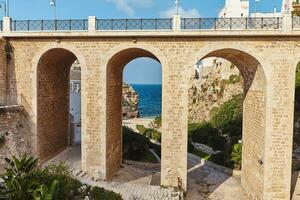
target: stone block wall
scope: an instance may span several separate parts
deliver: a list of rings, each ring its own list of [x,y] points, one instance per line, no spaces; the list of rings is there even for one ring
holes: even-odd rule
[[[31,128],[31,124],[28,113],[26,111],[22,106],[2,106],[0,109],[0,138],[4,138],[4,145],[0,147],[0,173],[4,171],[5,163],[4,158],[8,157],[9,159],[13,155],[17,156],[21,156],[26,153],[32,154],[31,143],[30,138]]]
[[[69,128],[69,74],[71,65],[76,59],[74,55],[66,50],[57,49],[48,52],[44,54],[39,62],[37,72],[37,124],[37,148],[38,156],[42,162],[47,160],[63,150],[70,145]]]
[[[6,101],[7,77],[7,63],[5,47],[5,41],[1,39],[0,42],[0,106],[6,105],[7,102]]]

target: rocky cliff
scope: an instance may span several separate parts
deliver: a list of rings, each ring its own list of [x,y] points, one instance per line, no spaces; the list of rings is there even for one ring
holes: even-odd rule
[[[230,100],[233,95],[240,94],[243,92],[243,81],[239,71],[236,67],[229,62],[225,60],[221,59],[214,59],[208,64],[204,65],[199,69],[195,71],[195,75],[191,78],[190,82],[189,97],[189,122],[196,122],[207,121],[210,119],[213,109],[220,106],[227,101]]]
[[[123,95],[122,104],[122,113],[123,119],[128,119],[135,118],[139,117],[138,104],[139,106],[139,97],[137,93],[129,84],[123,83],[123,92],[122,97]]]

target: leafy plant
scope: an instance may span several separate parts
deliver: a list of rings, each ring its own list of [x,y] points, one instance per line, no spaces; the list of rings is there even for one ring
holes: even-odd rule
[[[207,122],[203,122],[198,124],[196,123],[189,124],[188,129],[188,133],[191,138],[193,142],[195,142],[203,144],[207,144],[209,136],[210,137],[215,136],[219,134],[219,133],[218,129],[214,128],[211,123]]]
[[[208,160],[216,164],[223,165],[224,165],[224,155],[223,153],[220,153],[216,154],[212,154]]]
[[[37,165],[38,159],[24,155],[20,158],[12,157],[12,159],[6,159],[8,166],[6,169],[6,173],[0,176],[3,181],[0,181],[0,200],[68,200],[85,199],[86,197],[90,197],[91,186],[84,185],[79,181],[71,177],[69,168],[63,162],[56,164],[52,164],[44,168],[42,168]],[[101,188],[101,194],[96,199],[111,199],[109,198],[115,196],[122,197],[110,191],[107,191]]]
[[[143,125],[136,125],[136,127],[140,134],[144,135],[145,131],[146,133],[147,128]]]
[[[5,195],[6,200],[7,199],[22,199],[26,200],[28,199],[32,199],[32,191],[33,191],[37,188],[38,184],[37,182],[26,179],[27,174],[28,174],[34,170],[37,166],[38,159],[24,155],[24,156],[19,159],[14,156],[13,155],[12,159],[5,158],[5,160],[8,165],[6,169],[6,173],[0,176],[1,179],[3,179],[4,183],[2,190]]]
[[[50,184],[49,188],[48,186],[44,184],[39,186],[38,187],[33,193],[34,200],[48,200],[57,199],[58,195],[59,187],[59,182],[56,180],[55,180]]]
[[[226,139],[223,136],[219,135],[215,135],[217,136],[212,136],[208,138],[208,142],[207,145],[209,146],[215,151],[220,150],[218,151],[223,151],[226,143]]]
[[[157,128],[161,127],[162,125],[162,119],[161,115],[159,116],[154,119],[154,123]]]
[[[239,169],[239,170],[241,169],[242,159],[242,145],[238,143],[239,144],[235,144],[233,147],[233,149],[231,155],[231,161],[235,162],[234,163],[234,167],[235,169]]]
[[[107,191],[102,188],[98,187],[93,187],[91,191],[91,196],[93,200],[122,200],[122,197],[118,194],[115,193],[111,191]]]
[[[214,109],[214,111],[211,118],[211,122],[213,126],[220,130],[224,134],[228,134],[231,136],[240,136],[241,138],[242,132],[242,127],[243,107],[243,96],[244,95],[240,94],[234,96],[228,101],[223,104],[220,108]]]
[[[241,79],[239,75],[236,75],[232,74],[231,76],[230,74],[229,81],[230,84],[235,84],[241,81]]]

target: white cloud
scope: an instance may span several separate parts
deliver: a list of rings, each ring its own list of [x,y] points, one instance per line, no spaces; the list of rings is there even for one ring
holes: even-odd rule
[[[198,10],[193,8],[194,9],[190,9],[186,10],[184,8],[180,7],[179,8],[179,15],[180,13],[181,17],[188,18],[196,18],[200,17],[200,14]],[[160,13],[160,17],[168,18],[172,18],[175,13],[176,15],[176,5],[175,7],[171,7],[171,8],[165,11],[161,12]]]
[[[146,8],[150,7],[154,4],[154,0],[106,0],[107,2],[114,3],[116,5],[117,9],[126,13],[127,15],[132,16],[134,15],[135,11],[134,9],[137,8]]]
[[[131,5],[134,7],[148,8],[154,5],[154,0],[128,0],[128,1],[130,4]]]
[[[107,0],[107,2],[110,2],[116,4],[118,10],[120,10],[126,13],[130,16],[133,16],[134,15],[134,11],[133,9],[129,4],[127,0]]]

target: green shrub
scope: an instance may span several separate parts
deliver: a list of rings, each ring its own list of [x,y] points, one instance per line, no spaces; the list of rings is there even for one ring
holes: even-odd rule
[[[159,116],[154,119],[154,123],[157,128],[161,127],[162,125],[162,119],[161,115]]]
[[[136,127],[140,134],[144,135],[147,129],[144,125],[136,125]]]
[[[197,156],[203,158],[205,160],[209,160],[210,156],[210,155],[199,150],[195,149],[194,150],[192,153]]]
[[[190,139],[188,141],[188,151],[189,153],[193,153],[194,149],[195,149],[193,144],[192,143]]]
[[[53,199],[58,200],[64,200],[85,199],[91,187],[87,185],[85,190],[82,189],[84,185],[80,181],[73,179],[70,175],[70,171],[67,166],[63,163],[55,164],[42,168],[37,165],[38,160],[34,158],[26,155],[20,158],[17,158],[13,156],[12,159],[5,159],[9,167],[6,169],[6,173],[0,176],[1,179],[0,184],[0,199],[7,200],[20,200],[18,199],[27,200],[34,200],[32,199],[41,200],[49,200]],[[113,192],[103,190],[102,192],[104,196],[108,193],[108,197],[114,196]]]
[[[124,158],[126,159],[138,161],[142,160],[144,156],[149,150],[149,148],[150,142],[148,138],[141,135],[135,132],[129,128],[127,127],[123,127],[123,150]]]
[[[137,127],[136,125],[137,129],[141,135],[145,136],[150,139],[160,142],[161,142],[161,132],[158,131],[154,129],[149,128],[145,128],[143,125],[137,125]]]
[[[242,159],[242,144],[238,144],[240,143],[236,144],[233,147],[233,149],[231,155],[231,161],[233,161],[234,165],[235,170],[236,169],[240,169],[239,170],[241,169]]]
[[[212,136],[208,137],[208,141],[207,145],[210,147],[215,151],[220,150],[218,151],[223,151],[226,143],[226,139],[222,136],[220,135],[215,135],[217,136]]]
[[[115,193],[111,191],[107,191],[102,188],[98,187],[93,187],[91,191],[91,196],[92,200],[122,200],[122,197],[118,194]]]
[[[207,144],[208,142],[208,138],[214,136],[218,135],[219,133],[218,129],[214,128],[211,123],[205,122],[203,122],[198,124],[192,123],[194,124],[189,124],[188,129],[188,133],[191,138],[193,142],[195,142],[203,144]]]
[[[158,131],[154,129],[147,129],[144,134],[145,136],[156,141],[161,142],[161,133]]]
[[[224,155],[223,153],[220,153],[216,154],[212,154],[209,159],[209,161],[210,161],[216,164],[220,165],[224,165]]]
[[[228,134],[231,136],[240,136],[241,138],[242,132],[242,127],[243,107],[243,96],[241,93],[240,95],[236,95],[232,97],[229,101],[225,102],[220,108],[214,109],[214,111],[211,118],[211,123],[212,123],[214,127],[221,130],[223,134]]]
[[[239,82],[241,81],[239,80],[241,80],[239,75],[232,75],[234,74],[230,75],[229,79],[229,83],[231,84],[235,84]]]

